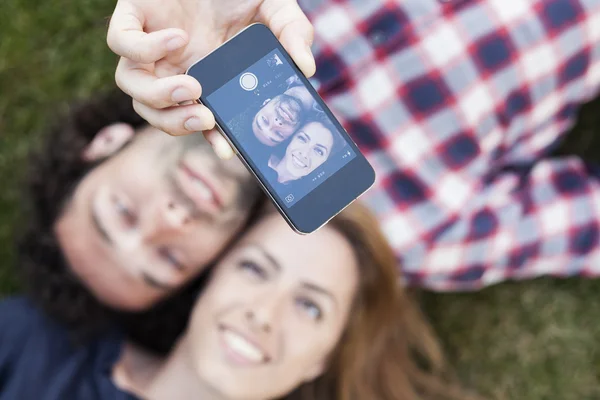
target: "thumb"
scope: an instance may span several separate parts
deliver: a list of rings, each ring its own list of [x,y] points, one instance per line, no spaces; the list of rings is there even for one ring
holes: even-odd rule
[[[280,1],[282,0],[265,0],[260,8],[258,15],[260,21],[269,27],[279,40],[306,77],[310,77],[314,74],[316,69],[314,57],[310,48],[312,44],[314,36],[314,28],[296,1],[292,0]]]
[[[216,128],[203,132],[205,139],[209,142],[217,156],[223,160],[227,160],[232,158],[235,154],[229,143]]]
[[[147,64],[155,62],[164,57],[170,52],[180,48],[187,44],[188,40],[187,34],[182,29],[170,28],[150,33],[144,32],[144,25],[146,17],[143,10],[128,2],[123,1],[119,1],[111,18],[107,34],[107,43],[110,49],[115,53],[120,56],[139,63]]]

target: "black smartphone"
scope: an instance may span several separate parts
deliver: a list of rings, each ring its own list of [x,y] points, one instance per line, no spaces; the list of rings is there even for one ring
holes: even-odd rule
[[[268,27],[262,24],[252,24],[188,69],[187,74],[197,79],[204,89],[199,101],[213,112],[219,129],[291,227],[299,233],[308,234],[322,226],[372,186],[375,179],[375,172],[369,163]]]

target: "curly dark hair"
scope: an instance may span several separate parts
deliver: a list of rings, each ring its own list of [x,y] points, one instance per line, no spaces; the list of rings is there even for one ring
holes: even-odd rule
[[[25,219],[17,246],[17,268],[27,294],[38,307],[55,319],[66,325],[73,334],[75,340],[84,341],[113,328],[115,321],[133,341],[151,351],[164,354],[169,350],[186,326],[188,317],[198,292],[205,279],[205,274],[174,295],[145,312],[123,312],[109,308],[98,301],[70,270],[54,232],[54,225],[81,179],[97,165],[83,161],[81,155],[84,149],[102,128],[115,123],[127,123],[137,130],[147,124],[133,109],[131,98],[120,91],[114,90],[97,97],[73,104],[65,115],[61,116],[46,134],[44,143],[31,157],[24,201],[26,208]],[[260,204],[259,200],[250,214],[254,215]]]

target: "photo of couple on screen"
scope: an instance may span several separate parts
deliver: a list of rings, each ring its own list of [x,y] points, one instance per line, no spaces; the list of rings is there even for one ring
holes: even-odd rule
[[[307,194],[335,171],[327,166],[329,160],[348,146],[341,134],[322,108],[292,69],[284,64],[279,56],[275,53],[258,62],[256,66],[240,76],[237,86],[238,96],[233,96],[232,102],[237,102],[251,95],[249,102],[244,101],[244,109],[225,122],[228,127],[264,177],[286,203],[291,203]],[[244,80],[248,75],[252,75],[248,82],[256,81],[256,88],[251,91],[244,87]]]

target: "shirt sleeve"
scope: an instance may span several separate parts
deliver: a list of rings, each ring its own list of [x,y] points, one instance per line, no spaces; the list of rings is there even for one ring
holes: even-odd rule
[[[408,283],[436,290],[473,290],[508,279],[520,279],[538,276],[600,276],[600,175],[597,168],[575,157],[548,157],[573,124],[579,106],[600,93],[600,2],[581,0],[565,0],[550,2],[472,0],[467,6],[443,5],[443,14],[425,9],[421,2],[407,0],[395,4],[394,17],[384,19],[361,18],[358,12],[335,11],[346,16],[343,34],[333,35],[318,21],[333,17],[325,10],[316,17],[317,35],[324,44],[318,54],[317,87],[378,173],[376,185],[362,197],[377,216],[397,256],[400,273]]]
[[[577,275],[586,276],[600,276],[600,168],[574,157],[544,159],[534,164],[507,168],[486,184],[471,198],[465,210],[430,235],[436,236],[421,258],[405,258],[403,269],[406,280],[410,283],[438,290],[471,290],[509,279],[523,279],[544,275],[566,277]]]

